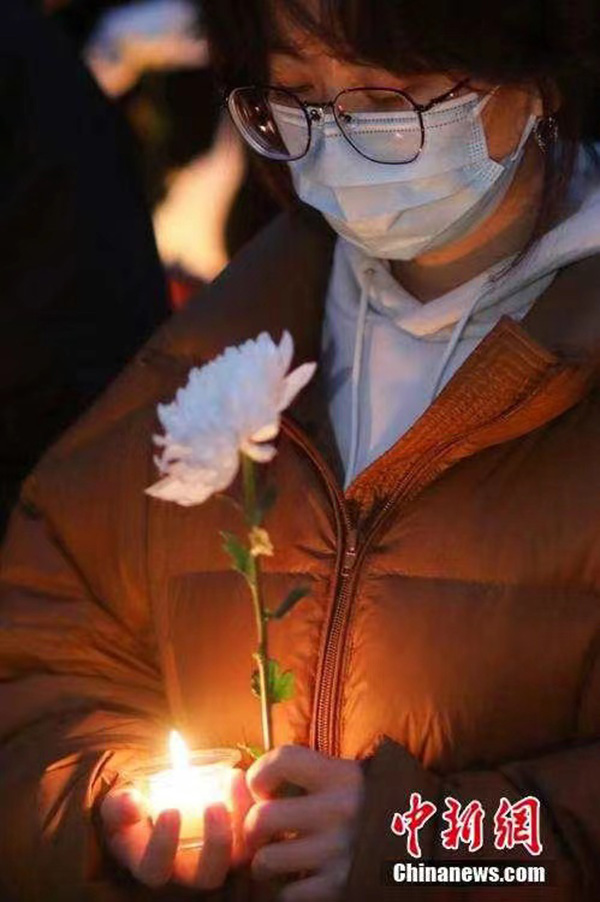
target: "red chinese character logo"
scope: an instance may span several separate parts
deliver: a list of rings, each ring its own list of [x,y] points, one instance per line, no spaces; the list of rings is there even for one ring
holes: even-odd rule
[[[441,833],[442,844],[445,849],[457,850],[460,843],[468,845],[470,852],[475,852],[483,847],[483,823],[485,816],[485,811],[480,801],[473,800],[463,809],[458,801],[452,797],[446,797],[446,811],[441,815],[448,825]]]
[[[396,812],[392,817],[391,830],[397,837],[408,833],[407,846],[408,853],[414,858],[420,858],[422,854],[418,834],[426,823],[437,812],[437,806],[431,802],[422,800],[420,793],[412,792],[410,798],[410,808],[403,814]]]
[[[531,855],[540,855],[543,849],[540,836],[540,801],[529,795],[513,805],[503,796],[494,817],[495,847],[499,850],[512,849],[517,845],[523,845]]]

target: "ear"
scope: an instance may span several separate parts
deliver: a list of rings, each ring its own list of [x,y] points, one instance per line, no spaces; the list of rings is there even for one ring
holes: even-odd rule
[[[556,114],[562,105],[562,96],[557,84],[551,79],[544,79],[535,86],[535,98],[533,113],[539,118],[545,118]]]

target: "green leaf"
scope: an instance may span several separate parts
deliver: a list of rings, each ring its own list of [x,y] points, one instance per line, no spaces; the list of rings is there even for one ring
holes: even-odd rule
[[[274,484],[268,484],[261,490],[257,499],[252,519],[252,524],[257,526],[261,525],[267,513],[275,504],[277,496],[277,490]]]
[[[269,618],[279,620],[286,616],[295,606],[299,601],[311,594],[310,588],[305,586],[301,586],[295,588],[290,591],[284,601],[273,611],[269,612]]]
[[[293,698],[295,690],[294,674],[290,671],[287,671],[280,673],[279,678],[275,683],[273,687],[273,703],[282,702]]]
[[[221,533],[224,541],[223,546],[224,550],[229,556],[232,562],[233,568],[244,576],[248,582],[250,582],[254,571],[254,562],[250,551],[239,539],[235,534],[223,531]]]
[[[267,669],[267,690],[270,703],[273,704],[286,701],[293,697],[295,690],[294,675],[292,671],[282,671],[278,662],[273,659],[269,659]],[[251,686],[253,694],[260,699],[260,681],[258,668],[253,673],[251,679]]]

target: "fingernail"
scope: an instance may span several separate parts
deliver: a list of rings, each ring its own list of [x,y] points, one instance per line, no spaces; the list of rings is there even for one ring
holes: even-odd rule
[[[167,829],[172,830],[179,827],[180,819],[180,812],[176,809],[168,809],[161,812],[158,818],[158,822]]]
[[[121,816],[127,820],[132,819],[137,819],[140,815],[140,811],[141,807],[140,800],[133,791],[129,791],[122,792],[118,798]]]
[[[218,804],[206,808],[205,813],[205,822],[206,828],[212,830],[221,828],[228,820],[229,815],[226,806]]]

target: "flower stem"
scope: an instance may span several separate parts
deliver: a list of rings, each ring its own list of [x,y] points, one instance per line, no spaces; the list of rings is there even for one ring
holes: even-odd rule
[[[246,519],[250,527],[254,524],[254,518],[256,510],[256,483],[254,463],[246,454],[241,454],[244,495],[244,504]]]
[[[258,588],[258,579],[257,584],[252,593],[254,605],[258,637],[258,646],[256,655],[259,677],[263,742],[265,751],[270,751],[273,745],[272,740],[271,709],[269,694],[268,667],[268,634],[266,620],[263,614],[263,609]],[[255,565],[258,571],[257,562]]]
[[[260,575],[260,565],[258,557],[252,557],[250,571],[248,580],[252,597],[257,633],[258,645],[255,657],[258,667],[263,743],[266,752],[273,748],[272,733],[272,716],[268,674],[269,663],[268,642],[268,620],[262,596]],[[246,519],[250,526],[255,523],[256,505],[256,487],[254,462],[242,453],[242,464],[244,495],[244,504]]]

